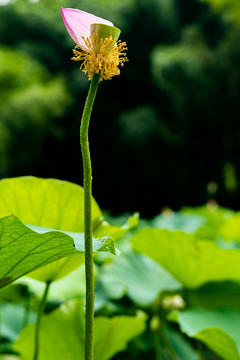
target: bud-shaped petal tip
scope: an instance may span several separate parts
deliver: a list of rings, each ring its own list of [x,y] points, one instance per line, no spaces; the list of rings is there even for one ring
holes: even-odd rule
[[[104,24],[113,27],[113,24],[109,21],[96,16],[91,14],[77,9],[65,8],[61,8],[62,15],[64,23],[69,34],[72,37],[73,41],[84,48],[85,48],[85,44],[82,36],[86,38],[90,36],[90,28],[92,24]]]

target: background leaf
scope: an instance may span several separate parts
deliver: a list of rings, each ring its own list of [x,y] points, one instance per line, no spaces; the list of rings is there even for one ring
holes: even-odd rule
[[[84,359],[84,335],[85,321],[83,311],[83,301],[76,302],[74,301],[62,306],[47,316],[43,316],[40,331],[40,339],[39,360],[62,359]],[[14,349],[21,354],[21,356],[24,360],[28,360],[32,359],[34,347],[34,324],[26,326],[20,334],[14,345]]]
[[[52,179],[44,179],[33,177],[20,177],[16,178],[11,178],[0,181],[0,217],[13,214],[20,218],[21,221],[26,224],[39,226],[48,228],[80,233],[84,231],[83,208],[83,197],[84,195],[82,187],[69,182]],[[92,216],[93,224],[99,221],[102,216],[102,213],[94,199],[92,201]]]
[[[204,224],[206,220],[204,217],[197,214],[192,214],[177,212],[169,211],[171,212],[166,212],[155,217],[150,223],[152,227],[154,227],[164,229],[175,230],[179,230],[183,231],[187,233],[194,233]]]
[[[22,304],[14,304],[2,303],[0,306],[0,335],[1,337],[9,340],[12,341],[16,340],[17,337],[19,333],[23,328],[26,324],[25,322],[27,318],[27,323],[31,322],[29,323],[35,322],[36,318],[36,314],[32,311],[29,312],[26,319],[26,309],[24,305]]]
[[[95,359],[97,360],[106,360],[110,359],[117,353],[125,349],[129,341],[140,334],[145,330],[145,326],[146,316],[141,312],[136,316],[118,316],[110,318],[102,317],[96,318],[95,323],[95,341],[94,339]]]
[[[41,233],[52,230],[60,230],[64,231],[74,238],[76,234],[84,233],[84,192],[82,187],[71,182],[54,179],[45,179],[28,176],[26,177],[7,178],[0,181],[0,217],[12,214],[16,215],[24,223],[31,226],[34,230]],[[123,226],[111,226],[108,222],[104,220],[102,213],[94,198],[92,198],[92,215],[93,233],[96,238],[107,236],[115,238],[119,238],[127,231],[138,224],[138,215],[131,216]]]
[[[240,251],[236,250],[224,250],[218,247],[214,242],[198,239],[193,235],[177,231],[172,231],[148,228],[137,232],[132,241],[134,250],[149,256],[159,263],[186,287],[195,288],[205,283],[212,281],[235,280],[240,280]]]
[[[65,305],[63,305],[49,315],[42,317],[42,326],[40,332],[40,345],[39,360],[66,359],[84,359],[84,330],[83,301],[73,301]],[[95,360],[105,360],[110,359],[113,355],[122,350],[126,347],[128,341],[135,337],[144,331],[146,318],[143,314],[136,316],[118,316],[111,318],[97,317],[95,321]],[[33,325],[28,325],[22,332],[14,345],[14,349],[19,352],[24,360],[32,360],[34,334],[33,329]]]
[[[190,337],[197,338],[203,342],[224,359],[229,360],[240,360],[240,337],[239,333],[240,321],[240,314],[228,309],[224,309],[210,312],[200,309],[192,309],[184,312],[174,312],[169,315],[168,319],[178,322],[182,331]]]
[[[100,282],[108,299],[120,298],[126,293],[130,299],[137,304],[143,306],[150,306],[162,291],[177,290],[181,288],[181,284],[170,274],[158,264],[147,256],[141,255],[130,250],[127,252],[123,252],[121,256],[115,259],[109,264],[103,266],[100,275]]]
[[[177,360],[199,360],[199,357],[196,351],[183,335],[167,326],[166,328],[166,334],[169,341],[177,356]],[[169,356],[168,357],[167,353],[163,360],[168,360]],[[164,350],[166,351],[165,347]]]

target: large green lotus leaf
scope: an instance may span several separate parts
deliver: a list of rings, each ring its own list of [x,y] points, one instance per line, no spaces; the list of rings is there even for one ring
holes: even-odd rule
[[[0,181],[0,216],[8,215],[13,213],[19,217],[21,221],[29,225],[35,231],[41,233],[54,230],[67,230],[83,232],[83,189],[79,186],[65,181],[61,181],[53,179],[43,179],[32,177],[20,177],[7,179]],[[83,254],[77,257],[73,257],[57,261],[34,272],[30,276],[42,281],[54,281],[65,276],[81,264],[83,260]],[[99,222],[101,218],[101,212],[94,199],[92,205],[93,222]]]
[[[83,314],[83,303],[80,301],[74,301],[60,307],[49,315],[43,316],[41,324],[40,337],[40,350],[38,360],[49,360],[56,359],[60,360],[71,359],[84,359],[84,326],[85,320]],[[111,318],[98,317],[95,319],[94,342],[95,360],[105,360],[110,359],[118,352],[124,350],[127,344],[130,340],[143,332],[145,328],[146,317],[143,314],[138,316],[118,316]],[[28,325],[20,334],[14,345],[14,349],[21,354],[23,360],[31,360],[33,352],[34,330],[34,325]]]
[[[44,266],[32,272],[27,275],[35,279],[44,282],[52,281],[50,282],[56,281],[66,276],[74,270],[84,263],[84,255],[82,254],[71,256],[67,256],[69,257],[54,262]],[[101,238],[97,239],[93,237],[93,252],[108,252],[115,255],[120,255],[120,250],[116,249],[112,238],[106,237]],[[72,237],[74,241],[74,245],[77,250],[84,253],[84,233],[77,233],[63,232]]]
[[[120,298],[126,293],[132,301],[141,306],[148,306],[153,303],[162,291],[177,290],[181,288],[181,284],[170,274],[158,264],[148,257],[137,253],[130,250],[130,251],[124,253],[119,257],[115,259],[110,263],[102,266],[100,276],[100,282],[107,298],[114,299]]]
[[[54,179],[45,179],[27,176],[27,177],[6,178],[0,181],[0,217],[13,214],[20,218],[23,223],[37,227],[42,228],[62,230],[73,233],[82,233],[84,230],[84,192],[81,186],[65,181]],[[138,216],[135,215],[129,218],[126,224],[122,227],[112,226],[104,220],[101,210],[94,199],[92,199],[92,213],[93,231],[96,238],[107,236],[117,238],[121,237],[123,234],[138,223]]]
[[[0,288],[12,282],[18,278],[30,272],[61,258],[71,255],[79,255],[79,251],[84,252],[84,244],[78,244],[78,250],[75,249],[74,244],[74,239],[64,232],[56,231],[52,231],[40,234],[25,226],[14,214],[0,219],[0,243],[1,247],[0,252]],[[110,251],[114,249],[114,245],[112,240],[106,237],[105,241],[99,241],[95,239],[93,245],[94,251]],[[51,278],[43,280],[50,281],[56,276],[56,272],[51,273],[49,272]],[[58,263],[56,266],[61,274],[64,269],[59,268]]]
[[[33,177],[19,177],[15,178],[8,178],[0,181],[0,218],[12,214],[16,215],[24,223],[48,228],[80,233],[84,231],[83,208],[83,197],[84,195],[82,187],[66,181],[62,181],[54,179],[44,179]],[[96,202],[92,199],[92,211],[93,223],[99,222],[102,216],[102,214]]]
[[[84,251],[84,236],[83,232],[84,228],[83,217],[83,199],[84,195],[82,187],[68,182],[52,179],[44,179],[33,177],[19,177],[7,179],[0,181],[0,217],[6,215],[13,214],[19,217],[21,221],[33,230],[41,234],[47,232],[55,230],[57,231],[61,230],[74,239],[77,250]],[[137,217],[130,217],[128,223],[121,227],[112,226],[105,221],[97,204],[93,198],[92,204],[93,232],[105,237],[101,239],[93,239],[93,247],[94,251],[98,251],[100,240],[104,246],[105,251],[115,253],[114,244],[109,235],[117,238],[121,236],[136,223]],[[80,265],[77,258],[59,261],[47,266],[39,272],[30,275],[44,282],[48,280],[54,281],[66,275]]]
[[[187,311],[181,312],[176,311],[170,314],[168,319],[179,323],[182,332],[191,337],[198,339],[204,343],[222,358],[226,360],[240,360],[240,334],[239,330],[240,326],[240,314],[228,309],[224,309],[212,312],[208,312],[202,309],[192,309]]]
[[[82,254],[77,256],[69,257],[47,265],[27,275],[33,278],[44,282],[49,281],[56,281],[67,275],[72,271],[81,265],[84,261],[84,255]],[[93,252],[99,251],[99,247],[102,242],[101,251],[108,252],[115,255],[119,255],[120,252],[116,249],[112,238],[107,236],[98,239],[93,236]],[[83,252],[84,250],[84,233],[78,233],[68,232],[64,231],[64,233],[72,237],[74,241],[74,245],[77,250]],[[41,234],[48,231],[52,231],[51,229],[35,226],[29,225],[30,228]]]
[[[219,248],[214,242],[197,239],[194,235],[188,234],[178,231],[172,231],[148,228],[150,229],[143,229],[136,233],[132,241],[134,250],[151,257],[160,264],[185,286],[189,288],[195,288],[208,282],[213,281],[236,280],[240,280],[240,250],[228,250]]]

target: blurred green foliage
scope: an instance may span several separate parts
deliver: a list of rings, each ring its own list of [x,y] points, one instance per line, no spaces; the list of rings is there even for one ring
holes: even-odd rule
[[[0,47],[0,90],[1,94],[0,113],[1,140],[0,156],[1,166],[0,173],[2,178],[16,171],[20,172],[23,167],[31,167],[33,161],[37,163],[41,162],[42,155],[41,153],[47,136],[51,136],[57,138],[62,132],[57,122],[58,118],[61,117],[70,101],[70,96],[63,78],[51,76],[45,67],[22,52],[4,47]]]
[[[213,204],[196,208],[187,208],[179,212],[165,211],[151,220],[142,220],[117,240],[117,247],[122,251],[119,257],[107,253],[95,254],[94,262],[95,278],[95,359],[134,360],[146,359],[157,360],[182,360],[213,359],[240,360],[239,337],[240,316],[239,229],[239,213]],[[31,278],[32,273],[0,289],[0,359],[8,359],[9,355],[19,354],[20,358],[32,359],[34,324],[36,320],[36,312],[44,290],[45,275],[49,274],[54,281],[51,285],[46,307],[42,321],[39,359],[68,359],[76,358],[83,353],[84,330],[83,313],[83,301],[85,293],[84,268],[82,264],[70,273],[68,267],[59,260],[38,270],[38,277]],[[52,206],[47,201],[45,211],[47,218],[52,214]],[[59,280],[55,278],[56,273],[66,276]],[[124,218],[114,218],[116,223],[122,223]],[[35,204],[35,213],[42,208]],[[22,238],[18,238],[18,244],[23,246]],[[71,217],[66,221],[71,225]],[[24,214],[30,219],[31,214]],[[32,194],[32,200],[37,198]]]
[[[239,24],[236,20],[239,9],[238,0],[227,1],[223,0],[99,0],[94,2],[85,0],[47,1],[16,0],[0,6],[0,144],[1,177],[33,174],[38,176],[59,178],[81,183],[82,176],[79,143],[79,123],[89,83],[86,76],[79,71],[79,64],[71,62],[73,42],[67,33],[61,18],[60,6],[78,8],[109,19],[122,30],[121,40],[127,41],[129,62],[121,71],[121,76],[101,84],[92,118],[90,133],[94,175],[94,195],[102,207],[114,213],[138,210],[144,216],[153,216],[165,205],[177,209],[185,205],[199,205],[213,198],[225,206],[238,208],[240,166],[239,161],[240,142],[239,119],[240,65]]]
[[[239,26],[240,22],[240,5],[239,1],[233,0],[202,0],[211,4],[216,10],[220,11],[224,11],[224,15],[227,21],[233,21],[237,23]]]

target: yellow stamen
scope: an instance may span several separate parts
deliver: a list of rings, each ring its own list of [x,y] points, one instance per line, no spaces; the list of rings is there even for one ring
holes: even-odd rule
[[[118,42],[110,36],[109,38],[102,39],[99,42],[97,33],[87,38],[83,38],[85,45],[85,49],[78,44],[73,51],[74,55],[72,60],[78,61],[82,61],[80,68],[87,74],[90,81],[94,74],[100,74],[100,80],[110,80],[114,76],[120,74],[120,70],[117,66],[123,66],[125,61],[129,61],[126,56],[125,50],[127,50],[126,43],[119,40]]]

